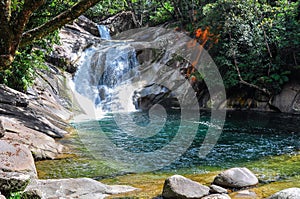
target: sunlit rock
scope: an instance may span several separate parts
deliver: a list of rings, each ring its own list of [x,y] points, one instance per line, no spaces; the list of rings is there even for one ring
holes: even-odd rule
[[[200,198],[209,194],[209,187],[202,185],[199,183],[179,175],[175,175],[166,179],[163,190],[162,195],[165,198],[170,199],[174,198],[179,199],[185,199]]]
[[[232,188],[241,188],[253,186],[258,184],[258,180],[257,178],[249,169],[245,168],[232,168],[222,172],[215,177],[213,184],[215,184],[223,187]]]

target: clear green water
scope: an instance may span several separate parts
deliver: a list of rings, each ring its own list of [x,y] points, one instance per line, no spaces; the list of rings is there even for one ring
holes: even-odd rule
[[[300,144],[300,116],[274,113],[240,112],[236,111],[227,113],[226,121],[221,135],[213,149],[205,158],[198,158],[199,149],[207,132],[208,126],[215,125],[217,129],[217,124],[210,122],[210,114],[207,112],[201,112],[201,119],[198,121],[193,118],[188,118],[187,124],[184,128],[185,131],[190,131],[192,125],[199,125],[196,137],[186,152],[170,164],[155,172],[157,174],[170,173],[193,174],[221,170],[232,167],[245,166],[249,168],[258,174],[261,181],[266,183],[289,178],[300,175],[300,160],[299,156]],[[159,133],[146,138],[135,137],[122,129],[122,125],[118,124],[112,114],[96,122],[85,122],[73,124],[80,135],[64,140],[65,143],[75,148],[74,152],[76,156],[59,160],[38,162],[37,167],[41,178],[90,177],[97,179],[102,179],[125,174],[123,172],[110,167],[109,164],[115,164],[114,160],[106,160],[103,154],[103,159],[93,156],[86,145],[82,144],[82,136],[102,134],[109,138],[116,146],[133,153],[150,152],[161,148],[174,139],[180,124],[180,112],[170,112],[162,129],[161,124],[162,118],[158,115],[150,119],[146,113],[136,112],[123,117],[133,118],[134,124],[128,124],[126,130],[135,129],[133,125],[147,126],[151,122],[151,127]],[[98,143],[100,148],[102,140],[95,140],[96,137],[90,136],[91,143]],[[126,125],[125,118],[123,125]],[[157,122],[157,129],[154,128]],[[98,130],[100,125],[101,131]]]

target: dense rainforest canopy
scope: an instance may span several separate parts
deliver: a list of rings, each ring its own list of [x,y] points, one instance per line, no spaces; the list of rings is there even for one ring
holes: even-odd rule
[[[243,1],[235,0],[167,0],[162,1],[142,0],[83,0],[79,1],[71,0],[64,1],[60,0],[24,0],[20,1],[12,0],[6,0],[0,6],[1,29],[0,33],[0,83],[5,83],[19,90],[26,90],[32,81],[35,67],[42,66],[43,52],[34,49],[42,49],[51,50],[51,43],[59,41],[57,29],[76,18],[84,12],[87,17],[97,22],[122,11],[132,11],[135,27],[154,26],[165,24],[177,29],[186,31],[207,49],[215,61],[223,77],[225,85],[228,90],[242,89],[259,90],[269,96],[279,93],[284,84],[299,75],[300,65],[299,51],[300,47],[300,28],[299,24],[300,16],[300,1],[280,0],[275,1],[263,0],[247,0]]]

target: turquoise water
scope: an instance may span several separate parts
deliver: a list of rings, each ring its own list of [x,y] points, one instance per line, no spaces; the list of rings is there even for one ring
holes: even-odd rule
[[[189,170],[195,168],[218,168],[222,169],[237,166],[242,166],[250,162],[260,161],[268,157],[277,156],[287,154],[291,155],[297,154],[300,149],[300,116],[275,113],[242,112],[236,111],[227,113],[226,121],[218,141],[211,151],[203,158],[198,157],[200,148],[206,135],[208,128],[219,128],[218,122],[210,122],[210,112],[201,112],[200,119],[192,118],[186,118],[184,122],[185,126],[181,125],[181,115],[179,111],[171,111],[164,116],[156,115],[150,115],[145,112],[137,112],[117,115],[109,114],[101,120],[73,124],[76,129],[81,133],[80,137],[89,140],[88,144],[97,146],[95,148],[103,148],[107,139],[111,141],[112,148],[96,151],[99,155],[95,158],[110,164],[118,164],[118,161],[127,161],[117,157],[114,150],[117,148],[132,154],[143,154],[155,152],[174,141],[179,128],[186,132],[184,136],[191,136],[196,135],[192,142],[184,153],[171,162],[163,166],[160,171],[172,172],[178,170]],[[172,156],[179,148],[165,152]],[[135,162],[131,156],[122,158],[130,159],[129,163]],[[194,125],[198,126],[197,132],[192,132]],[[296,171],[300,172],[300,168],[295,168]],[[156,159],[163,159],[159,155]],[[95,135],[87,138],[87,135]],[[92,149],[90,153],[96,153]],[[110,153],[115,155],[109,156]],[[114,161],[114,157],[118,159]]]

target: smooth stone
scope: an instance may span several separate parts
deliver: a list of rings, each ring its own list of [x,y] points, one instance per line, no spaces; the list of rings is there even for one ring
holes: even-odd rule
[[[44,198],[79,198],[83,199],[100,198],[104,198],[110,195],[123,193],[130,192],[136,190],[136,188],[129,186],[113,185],[115,186],[106,185],[95,180],[87,178],[79,178],[75,179],[62,179],[40,180],[35,180],[30,183],[26,188],[25,192],[39,190]]]
[[[280,191],[269,197],[266,199],[299,199],[300,197],[300,188],[289,188],[287,189],[283,189],[285,190]]]
[[[210,193],[214,193],[221,194],[225,193],[226,195],[228,193],[227,189],[224,189],[224,188],[217,185],[211,185],[210,188]]]
[[[257,178],[249,169],[245,168],[232,168],[222,172],[215,177],[213,184],[228,188],[241,188],[253,186],[258,184],[258,180]]]
[[[199,183],[179,175],[174,175],[165,180],[162,195],[165,198],[174,199],[172,198],[181,199],[185,199],[200,198],[209,194],[209,187],[202,185]]]
[[[17,172],[0,172],[0,191],[3,193],[7,193],[14,192],[23,191],[29,183],[30,181],[31,176],[29,175]]]
[[[228,196],[230,195],[224,194],[211,194],[213,195],[206,196],[200,199],[232,199]]]
[[[6,197],[5,196],[0,194],[0,199],[6,199]]]

